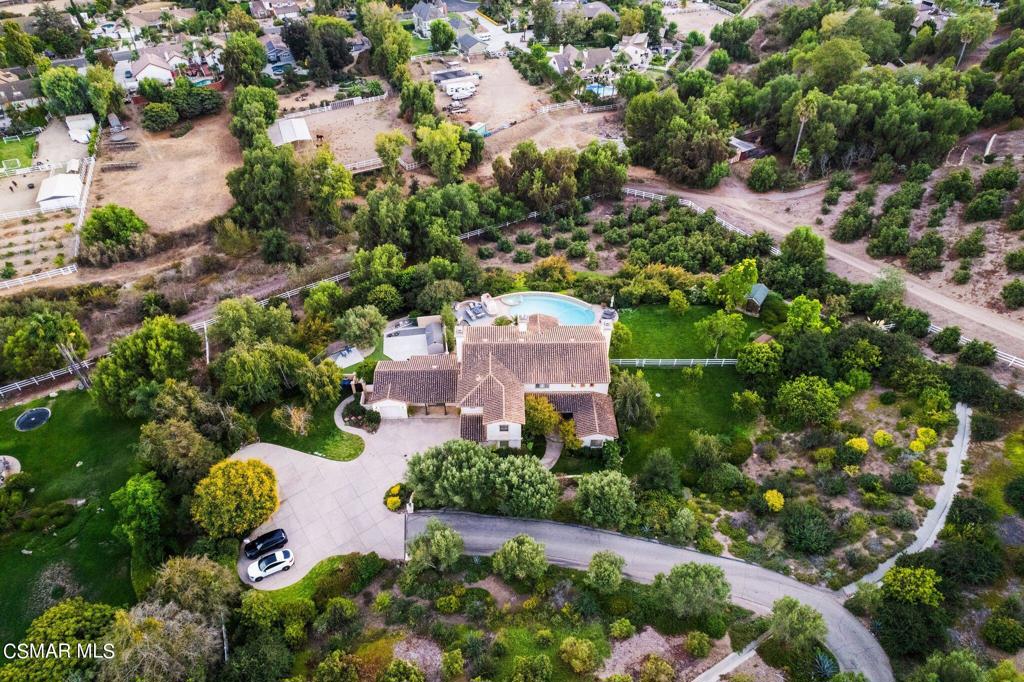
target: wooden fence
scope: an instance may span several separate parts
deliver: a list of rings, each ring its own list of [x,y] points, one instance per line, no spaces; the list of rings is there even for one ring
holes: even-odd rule
[[[626,367],[671,367],[710,366],[733,366],[737,364],[737,358],[691,358],[687,359],[665,358],[612,358],[609,362],[614,365]]]
[[[364,98],[359,96],[335,101],[323,106],[308,109],[289,113],[280,117],[286,119],[300,118],[330,111],[384,100],[388,97],[387,93],[381,95]]]

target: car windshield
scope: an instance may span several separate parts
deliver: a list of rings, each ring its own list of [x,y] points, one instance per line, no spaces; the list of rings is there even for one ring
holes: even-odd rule
[[[260,570],[265,570],[277,562],[277,554],[271,554],[259,560],[258,566]]]

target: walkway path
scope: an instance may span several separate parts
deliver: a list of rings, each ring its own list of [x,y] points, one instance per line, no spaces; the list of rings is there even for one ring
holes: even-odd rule
[[[879,582],[901,554],[921,552],[934,544],[939,533],[945,524],[945,519],[963,476],[963,466],[970,443],[970,417],[973,411],[966,404],[958,403],[954,409],[959,422],[952,446],[947,455],[947,464],[942,485],[936,495],[935,505],[928,513],[915,534],[916,538],[909,546],[880,565],[876,570],[862,578],[862,582]],[[848,595],[856,592],[856,584],[850,584],[841,591]]]
[[[402,516],[383,507],[383,496],[388,487],[404,479],[407,456],[459,436],[459,419],[415,418],[385,421],[375,435],[343,424],[343,430],[364,438],[365,448],[360,457],[348,462],[338,462],[269,443],[255,443],[232,455],[234,459],[259,459],[275,470],[279,487],[280,506],[270,520],[254,531],[253,536],[274,528],[283,528],[289,535],[288,547],[295,552],[295,563],[290,571],[276,574],[255,585],[259,589],[275,589],[295,583],[323,558],[353,552],[376,552],[386,558],[395,559],[403,557]],[[237,570],[244,581],[248,560],[240,557]]]
[[[843,669],[863,672],[872,682],[892,682],[894,678],[887,656],[869,630],[854,616],[845,609],[834,593],[799,582],[764,568],[733,559],[703,554],[696,551],[594,529],[546,521],[484,516],[457,512],[422,512],[406,516],[406,536],[411,537],[423,530],[429,518],[438,518],[459,532],[464,539],[466,553],[472,555],[490,555],[515,534],[525,533],[545,544],[549,562],[562,566],[584,570],[595,551],[611,550],[626,558],[625,575],[640,582],[651,582],[656,574],[668,572],[677,563],[694,562],[722,567],[732,587],[732,600],[740,605],[762,613],[768,612],[773,602],[783,596],[791,596],[821,612],[828,626],[827,643]]]
[[[540,462],[545,469],[551,470],[557,463],[560,457],[562,451],[563,445],[562,441],[557,441],[549,436],[546,440],[545,452]]]

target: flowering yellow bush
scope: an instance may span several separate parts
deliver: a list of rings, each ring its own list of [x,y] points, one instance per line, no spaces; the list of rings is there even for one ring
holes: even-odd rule
[[[401,489],[401,484],[396,484],[391,487],[388,491],[389,496],[397,496]]]
[[[401,505],[401,499],[397,496],[390,496],[386,498],[385,503],[387,508],[391,511],[396,511]]]
[[[523,602],[522,607],[524,611],[532,611],[536,609],[540,605],[540,601],[539,597],[534,596],[527,599]]]
[[[887,448],[893,446],[895,442],[893,436],[884,430],[880,429],[873,434],[873,441],[876,446],[880,448]]]
[[[843,467],[843,471],[851,478],[859,477],[860,471],[860,467],[857,465],[847,465]]]
[[[773,512],[778,512],[782,510],[784,506],[784,495],[779,491],[771,488],[764,493],[763,497],[769,509]]]
[[[923,443],[925,450],[935,446],[939,440],[936,432],[934,429],[926,427],[919,427],[917,430],[917,440]]]
[[[919,439],[913,439],[909,444],[909,448],[912,452],[919,453],[923,453],[926,449],[924,442]]]
[[[866,454],[869,449],[869,445],[867,439],[862,437],[854,437],[846,441],[846,445],[862,454]]]

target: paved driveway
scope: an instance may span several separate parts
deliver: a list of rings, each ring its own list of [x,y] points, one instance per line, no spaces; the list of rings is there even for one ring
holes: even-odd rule
[[[592,555],[598,550],[612,550],[626,559],[625,575],[640,582],[650,583],[657,573],[666,573],[677,563],[696,562],[721,566],[732,588],[732,601],[762,614],[769,611],[773,602],[783,596],[791,596],[821,612],[828,627],[827,643],[844,670],[860,671],[872,682],[892,682],[894,678],[888,658],[869,630],[845,608],[832,592],[798,582],[794,579],[755,565],[733,559],[704,554],[691,550],[590,528],[546,521],[487,516],[457,512],[420,512],[406,517],[408,537],[421,533],[430,518],[438,518],[461,534],[465,543],[465,553],[471,555],[490,555],[509,538],[520,533],[526,533],[545,545],[547,557],[551,563],[577,569],[585,569]]]
[[[359,433],[366,443],[364,452],[352,462],[337,462],[268,443],[252,444],[232,456],[236,459],[259,459],[274,468],[279,486],[280,507],[270,520],[255,531],[254,536],[280,526],[289,534],[289,547],[295,553],[295,563],[290,571],[279,573],[260,582],[257,588],[271,590],[295,583],[322,559],[339,554],[375,551],[387,559],[403,558],[403,515],[387,511],[382,502],[385,489],[404,479],[407,456],[459,436],[458,418],[417,418],[384,421],[375,435],[347,427],[347,431]],[[241,556],[238,566],[239,575],[247,582],[245,571],[250,561]]]

